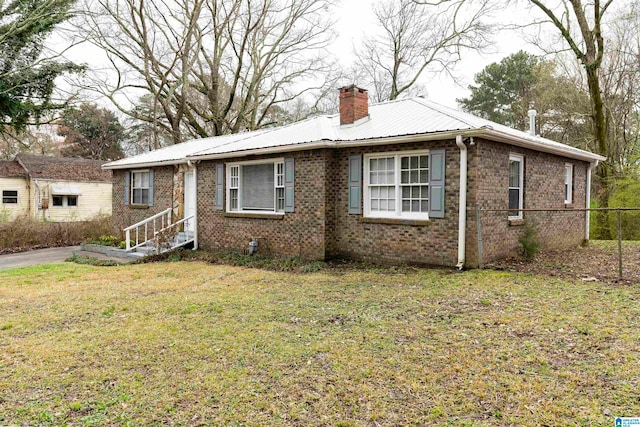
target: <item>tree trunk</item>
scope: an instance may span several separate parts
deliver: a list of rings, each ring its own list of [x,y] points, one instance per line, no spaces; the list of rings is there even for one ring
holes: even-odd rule
[[[597,68],[587,65],[585,66],[592,109],[592,118],[594,126],[594,135],[598,154],[604,156],[608,156],[607,131],[607,125],[604,112],[604,107],[600,87],[600,83]],[[596,171],[594,183],[599,208],[607,208],[609,204],[611,177],[611,159],[608,159],[600,163]],[[596,228],[599,234],[593,237],[601,239],[610,239],[613,237],[609,225],[608,216],[606,212],[597,212],[594,216]]]

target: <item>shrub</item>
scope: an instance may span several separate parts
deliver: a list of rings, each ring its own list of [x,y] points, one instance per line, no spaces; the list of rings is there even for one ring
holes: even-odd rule
[[[523,231],[521,235],[518,240],[521,246],[521,253],[522,257],[528,260],[534,259],[539,250],[540,246],[540,242],[538,236],[538,232],[534,226],[529,222],[525,222],[524,225]]]
[[[55,222],[44,222],[25,217],[21,217],[9,223],[0,224],[0,253],[16,252],[38,248],[77,245],[86,240],[96,240],[101,236],[111,234],[113,229],[111,217],[100,216],[88,221],[59,223]]]

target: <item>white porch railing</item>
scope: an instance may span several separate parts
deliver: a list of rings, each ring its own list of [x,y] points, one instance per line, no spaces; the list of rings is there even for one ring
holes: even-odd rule
[[[130,226],[124,229],[126,241],[126,251],[129,252],[142,247],[151,248],[157,254],[171,250],[183,246],[196,240],[195,229],[196,221],[195,214],[175,222],[171,222],[172,208],[166,210]]]

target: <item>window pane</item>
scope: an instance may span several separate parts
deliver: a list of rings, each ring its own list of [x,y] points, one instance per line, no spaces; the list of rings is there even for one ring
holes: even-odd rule
[[[421,203],[421,212],[427,212],[428,210],[428,202],[427,200],[423,200],[419,203]]]
[[[377,211],[378,209],[379,211],[379,201],[376,199],[375,199],[371,201],[371,210]]]
[[[378,169],[378,160],[376,159],[370,159],[370,170],[373,171],[377,171]]]
[[[238,210],[238,190],[236,189],[231,189],[230,192],[230,210]]]
[[[418,171],[416,170],[412,170],[411,173],[410,178],[410,182],[413,183],[417,183],[419,182],[418,175]]]
[[[420,208],[420,201],[418,200],[413,200],[411,203],[411,210],[414,212],[418,212]]]
[[[401,174],[401,183],[406,184],[404,183],[409,183],[409,172],[407,171],[402,171]]]
[[[428,183],[428,170],[420,170],[420,183]]]
[[[54,206],[62,206],[63,204],[63,197],[61,196],[52,196],[53,207]]]
[[[257,210],[274,210],[274,163],[267,164],[247,165],[242,166],[242,209]]]
[[[410,198],[411,196],[411,192],[410,187],[404,186],[406,187],[402,187],[402,197],[405,198]]]
[[[520,185],[520,162],[518,161],[510,160],[509,184],[509,187],[519,187]]]
[[[141,204],[147,205],[149,202],[149,190],[147,189],[142,189],[140,190],[141,194]]]
[[[401,169],[408,169],[409,167],[409,158],[407,157],[402,157],[401,160]]]
[[[77,206],[77,196],[67,196],[67,205],[70,206]]]
[[[411,169],[417,169],[418,167],[418,157],[416,156],[412,156],[411,158],[410,156],[410,161]]]
[[[370,184],[376,185],[379,184],[378,180],[378,176],[377,172],[371,172],[370,175]]]
[[[420,168],[423,169],[427,169],[428,167],[428,156],[420,156]]]
[[[395,168],[394,164],[395,162],[395,158],[391,157],[386,159],[386,170],[394,170]]]
[[[385,182],[383,183],[388,184],[392,184],[395,182],[394,175],[396,175],[392,172],[387,172],[387,178]]]
[[[519,209],[520,207],[519,202],[520,204],[519,198],[520,190],[518,189],[509,189],[509,209]],[[518,213],[510,213],[510,215],[513,215]]]
[[[412,203],[408,200],[403,200],[402,203],[402,211],[405,212],[409,212],[410,210],[410,203]]]

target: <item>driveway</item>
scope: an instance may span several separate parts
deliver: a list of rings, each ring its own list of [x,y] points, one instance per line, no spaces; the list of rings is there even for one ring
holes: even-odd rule
[[[22,267],[32,265],[63,261],[72,256],[73,252],[80,252],[80,246],[70,246],[68,247],[62,247],[41,249],[18,253],[12,254],[0,255],[0,268],[7,268]]]

